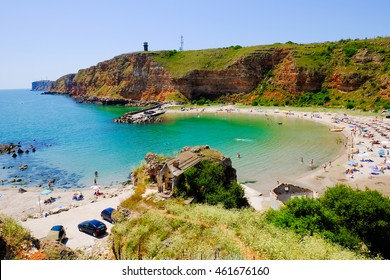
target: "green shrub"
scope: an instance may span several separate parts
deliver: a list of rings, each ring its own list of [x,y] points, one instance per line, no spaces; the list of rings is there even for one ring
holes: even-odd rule
[[[169,50],[171,51],[167,51],[166,54],[167,57],[171,57],[175,55],[177,52],[177,50]]]
[[[349,230],[350,234],[358,235],[370,250],[374,254],[379,253],[385,258],[390,259],[390,199],[384,196],[377,191],[370,190],[366,189],[366,191],[354,190],[344,185],[339,185],[328,189],[320,200],[323,205],[335,212],[342,224]]]
[[[303,236],[319,235],[326,239],[358,252],[364,252],[363,243],[374,257],[378,254],[387,259],[390,259],[390,202],[389,198],[382,195],[379,192],[366,189],[365,191],[355,190],[350,187],[343,185],[338,185],[328,189],[320,199],[295,198],[288,201],[284,207],[279,211],[271,210],[267,212],[267,219],[277,226],[290,229]]]
[[[211,205],[216,205],[221,203],[226,208],[234,208],[247,207],[248,203],[245,197],[244,191],[240,185],[236,182],[226,182],[226,178],[223,167],[219,164],[210,160],[206,160],[201,162],[196,166],[190,168],[184,172],[184,179],[176,186],[175,193],[177,195],[187,197],[194,197],[199,202],[205,202]]]
[[[236,46],[231,46],[228,48],[235,50],[241,49],[243,47],[239,45],[234,45]]]
[[[276,225],[285,228],[289,228],[293,230],[297,233],[303,236],[312,236],[316,234],[322,236],[322,237],[351,249],[359,249],[359,238],[355,235],[351,235],[346,228],[339,224],[338,216],[331,210],[323,206],[319,200],[308,198],[293,198],[286,203],[286,206],[279,211],[272,210],[268,212],[267,216],[268,220],[272,222]]]
[[[355,106],[355,102],[353,101],[347,101],[345,104],[346,109],[353,109]]]

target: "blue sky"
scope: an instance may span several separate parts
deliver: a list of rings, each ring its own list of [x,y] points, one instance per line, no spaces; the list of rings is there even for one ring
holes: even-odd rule
[[[306,0],[285,1],[241,0],[208,0],[187,1],[167,0],[163,1],[151,0],[144,1],[106,0],[50,0],[1,0],[0,19],[0,89],[21,88],[30,88],[32,81],[44,79],[54,80],[67,73],[75,73],[80,69],[91,66],[120,54],[143,50],[143,41],[149,42],[149,50],[163,50],[180,49],[180,36],[184,35],[184,49],[200,49],[224,47],[234,45],[249,46],[291,41],[301,43],[332,41],[349,38],[374,38],[378,36],[390,36],[390,1],[384,0],[357,1],[347,0],[312,1]]]

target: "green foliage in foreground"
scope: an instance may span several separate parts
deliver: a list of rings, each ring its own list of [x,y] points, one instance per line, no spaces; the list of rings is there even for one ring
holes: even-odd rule
[[[5,215],[0,214],[0,259],[11,260],[29,259],[32,260],[71,260],[76,259],[80,256],[76,252],[60,243],[42,240],[37,239],[31,235],[30,231],[25,228],[14,219]]]
[[[330,188],[320,200],[325,208],[332,209],[339,219],[341,224],[344,224],[349,231],[351,235],[357,235],[366,245],[372,253],[380,253],[385,259],[390,259],[390,199],[384,196],[377,191],[370,190],[366,189],[365,191],[355,190],[343,185],[339,185],[334,188]]]
[[[246,200],[243,188],[236,182],[226,182],[225,174],[223,167],[219,164],[210,160],[206,160],[199,163],[196,167],[192,167],[184,172],[184,179],[176,188],[175,193],[184,197],[194,197],[199,202],[205,202],[211,205],[223,204],[225,208],[240,208],[249,206],[247,199]]]
[[[24,246],[24,250],[27,248],[32,247],[31,236],[29,231],[23,227],[13,219],[4,215],[0,215],[0,259],[17,259],[21,257],[21,251]]]
[[[149,209],[130,221],[118,223],[112,228],[112,248],[117,259],[256,259],[292,260],[311,259],[317,260],[330,259],[334,260],[345,259],[365,259],[365,257],[356,253],[329,242],[316,235],[303,237],[290,230],[280,228],[268,222],[264,214],[247,208],[238,210],[228,210],[220,206],[213,206],[201,204],[184,205],[173,200],[162,203],[159,209]]]
[[[304,198],[296,198],[287,202],[285,207],[278,211],[270,210],[267,214],[267,219],[279,227],[292,229],[295,232],[302,236],[311,236],[317,234],[324,238],[350,249],[359,252],[363,252],[366,246],[372,255],[379,254],[388,260],[390,257],[390,200],[376,191],[368,190],[362,191],[353,189],[344,185],[338,185],[332,188],[329,188],[321,198],[317,200]]]

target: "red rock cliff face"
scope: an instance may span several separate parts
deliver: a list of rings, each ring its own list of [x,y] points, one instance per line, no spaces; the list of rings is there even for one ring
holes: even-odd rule
[[[86,69],[81,70],[76,74],[64,76],[54,82],[50,91],[68,93],[74,97],[90,99],[95,97],[122,100],[155,100],[170,95],[166,93],[178,92],[191,99],[201,96],[215,98],[225,94],[248,93],[252,91],[263,81],[270,83],[278,88],[279,95],[287,97],[289,93],[298,95],[304,92],[319,92],[323,86],[341,92],[349,92],[361,89],[370,82],[370,86],[377,89],[377,94],[387,98],[390,91],[388,72],[383,66],[386,61],[386,51],[380,53],[363,48],[347,59],[342,46],[336,51],[327,51],[326,47],[319,44],[314,49],[322,48],[322,52],[328,54],[328,60],[322,64],[317,62],[323,58],[313,56],[313,47],[309,46],[303,51],[301,46],[273,47],[254,49],[252,53],[247,53],[219,70],[194,69],[179,77],[171,73],[153,58],[155,54],[146,52],[121,55]],[[384,74],[381,76],[376,75],[379,70]],[[312,63],[305,64],[301,61],[308,61]],[[317,50],[317,54],[323,55]]]
[[[273,66],[281,61],[288,53],[288,52],[282,49],[270,52],[256,52],[251,55],[242,58],[223,70],[194,70],[182,79],[175,79],[176,89],[182,93],[189,99],[202,95],[206,95],[212,97],[217,97],[224,94],[233,93],[247,93],[251,91],[257,86],[259,82]]]
[[[294,94],[302,92],[315,92],[320,90],[324,81],[325,75],[318,71],[310,69],[306,69],[301,67],[297,67],[294,61],[293,57],[291,53],[289,53],[280,64],[275,67],[275,74],[273,80],[273,84],[289,92]]]
[[[179,92],[190,99],[202,95],[214,97],[230,93],[248,93],[256,87],[260,80],[264,78],[267,72],[280,62],[288,55],[289,51],[282,49],[278,49],[271,51],[260,51],[240,59],[222,70],[194,70],[181,78],[175,78],[149,55],[145,53],[139,53],[123,55],[108,60],[86,69],[80,70],[77,74],[72,76],[72,80],[65,83],[63,78],[57,80],[51,91],[67,93],[74,97],[95,96],[101,98],[108,98],[140,100],[144,99],[149,100],[164,92]]]
[[[72,87],[73,80],[75,76],[75,74],[69,74],[61,77],[51,84],[49,91],[51,91],[61,93],[68,93],[71,91]]]
[[[143,95],[152,96],[158,95],[160,92],[174,89],[174,85],[172,82],[172,78],[169,73],[146,54],[129,54],[116,57],[114,59],[102,62],[95,66],[86,69],[80,70],[74,78],[72,84],[70,91],[70,95],[81,97],[87,95],[93,95],[99,97],[111,97],[138,100],[142,99]]]
[[[359,89],[369,78],[369,76],[367,75],[354,72],[333,72],[329,77],[327,81],[328,85],[333,88],[335,88],[341,91],[348,92],[350,92]]]

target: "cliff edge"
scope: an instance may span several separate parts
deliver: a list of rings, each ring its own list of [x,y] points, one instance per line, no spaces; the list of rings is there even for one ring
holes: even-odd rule
[[[317,105],[344,106],[348,102],[353,106],[370,109],[390,106],[390,37],[361,40],[341,40],[337,42],[318,43],[305,45],[292,43],[247,47],[234,46],[226,48],[179,52],[175,51],[141,52],[120,55],[91,67],[79,70],[77,74],[72,74],[61,77],[50,86],[49,92],[64,93],[76,98],[90,100],[97,99],[161,101],[166,100],[195,100],[201,98],[214,100],[220,98],[231,101],[230,97],[238,95],[238,101],[254,105]]]

